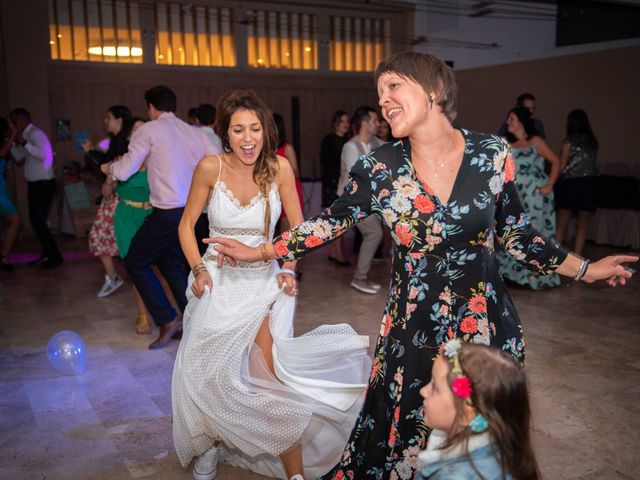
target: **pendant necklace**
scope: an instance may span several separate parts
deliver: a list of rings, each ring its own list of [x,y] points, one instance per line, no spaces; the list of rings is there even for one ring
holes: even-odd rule
[[[435,163],[436,170],[432,173],[434,178],[438,178],[439,176],[438,169],[443,168],[444,168],[445,160],[455,142],[454,136],[453,135],[455,134],[455,130],[450,134],[450,138],[449,147],[450,145],[449,151],[448,151],[442,155],[441,159]],[[424,156],[423,157],[421,157],[428,161],[428,158]]]

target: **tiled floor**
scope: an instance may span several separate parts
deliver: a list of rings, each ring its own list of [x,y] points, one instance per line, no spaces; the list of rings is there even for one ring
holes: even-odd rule
[[[0,273],[0,479],[189,479],[191,474],[180,467],[172,448],[170,390],[171,373],[177,342],[159,351],[146,350],[152,337],[134,334],[135,312],[128,287],[103,300],[95,298],[104,278],[100,266],[86,251],[84,240],[62,240],[68,261],[55,271],[41,271],[24,266],[11,273]],[[627,287],[612,289],[604,285],[573,285],[542,292],[514,289],[512,293],[524,323],[528,343],[527,366],[533,401],[536,451],[545,479],[635,479],[640,469],[640,280],[636,277]],[[301,334],[319,324],[349,321],[361,333],[369,334],[374,342],[385,300],[383,295],[367,296],[348,287],[351,270],[328,263],[323,251],[304,260],[296,329]],[[44,348],[52,334],[65,329],[80,333],[89,346],[88,370],[80,376],[62,376],[49,366]],[[242,470],[220,466],[219,480],[264,478]],[[386,283],[390,264],[375,263],[372,278]],[[586,254],[597,257],[611,250],[590,246]],[[19,252],[16,258],[29,259]]]

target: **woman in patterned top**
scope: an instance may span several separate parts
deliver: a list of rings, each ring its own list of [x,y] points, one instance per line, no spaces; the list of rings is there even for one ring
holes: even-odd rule
[[[591,216],[597,207],[597,179],[596,158],[598,147],[598,142],[593,132],[587,115],[584,110],[577,109],[570,112],[567,121],[567,135],[563,141],[561,153],[561,159],[562,176],[556,187],[557,227],[556,238],[561,245],[573,212],[577,212],[577,224],[574,249],[580,255],[585,245],[588,224]]]
[[[266,244],[252,248],[235,241],[215,237],[207,241],[219,243],[217,251],[235,260],[250,261],[272,258],[297,259],[341,235],[369,215],[376,215],[390,228],[394,241],[392,277],[365,401],[340,463],[324,479],[409,479],[415,477],[418,453],[426,446],[429,430],[424,424],[420,389],[430,381],[430,368],[443,343],[455,337],[465,341],[493,345],[508,352],[521,361],[525,358],[521,323],[511,299],[502,282],[494,256],[495,241],[532,270],[541,274],[556,272],[590,282],[606,278],[611,285],[622,284],[632,275],[621,263],[639,259],[631,256],[612,256],[590,264],[542,237],[530,224],[521,205],[514,182],[515,166],[508,145],[498,137],[452,127],[456,114],[456,84],[453,71],[435,56],[407,51],[390,56],[377,65],[376,80],[382,114],[400,141],[385,144],[361,159],[351,170],[351,180],[342,196],[327,210]]]

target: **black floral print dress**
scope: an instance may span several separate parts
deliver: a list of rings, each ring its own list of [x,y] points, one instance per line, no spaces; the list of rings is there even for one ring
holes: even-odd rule
[[[394,241],[392,276],[364,405],[339,463],[324,479],[410,479],[416,475],[417,455],[426,445],[429,430],[423,422],[422,399],[418,390],[430,381],[432,363],[442,344],[454,336],[465,341],[493,345],[507,351],[520,361],[524,360],[524,343],[520,321],[498,271],[494,248],[496,241],[529,269],[540,274],[552,273],[567,255],[555,242],[544,239],[530,224],[520,202],[514,182],[515,166],[508,146],[500,137],[461,130],[466,142],[464,157],[447,204],[443,204],[417,175],[411,162],[410,144],[407,139],[384,145],[359,160],[351,172],[351,180],[344,193],[331,207],[274,240],[275,251],[283,259],[296,259],[339,236],[369,215],[377,214],[390,228]]]

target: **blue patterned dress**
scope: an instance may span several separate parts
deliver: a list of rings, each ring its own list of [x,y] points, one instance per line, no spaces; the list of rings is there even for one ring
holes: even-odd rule
[[[556,218],[553,192],[546,196],[540,194],[539,189],[547,183],[548,177],[544,169],[544,160],[538,152],[535,145],[519,148],[512,147],[512,153],[516,167],[516,178],[515,183],[519,194],[520,200],[530,222],[545,238],[554,238]],[[496,254],[500,267],[500,272],[503,277],[520,285],[529,287],[533,289],[539,289],[559,286],[561,282],[558,274],[540,275],[533,273],[520,263],[512,256],[499,249]]]
[[[409,479],[415,477],[418,453],[427,445],[428,429],[423,422],[421,387],[430,381],[432,363],[442,344],[454,336],[466,341],[493,345],[510,353],[519,360],[524,360],[524,343],[521,324],[512,301],[502,282],[495,257],[494,242],[500,243],[532,271],[544,274],[553,272],[567,255],[555,242],[548,242],[530,224],[520,202],[514,182],[515,168],[509,147],[500,137],[461,130],[466,142],[464,157],[447,204],[443,204],[417,175],[411,161],[411,146],[407,139],[384,145],[359,160],[352,170],[344,193],[331,207],[274,240],[274,248],[281,259],[297,259],[339,236],[369,215],[375,214],[390,228],[394,241],[393,270],[365,401],[340,463],[324,479]]]

